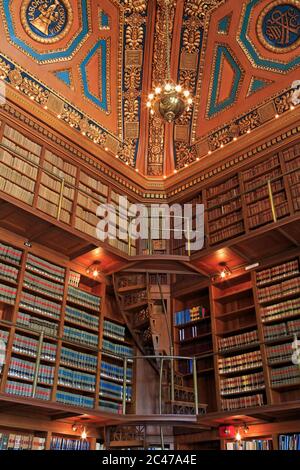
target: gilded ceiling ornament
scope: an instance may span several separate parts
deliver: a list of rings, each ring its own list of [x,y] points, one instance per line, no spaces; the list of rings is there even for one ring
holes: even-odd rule
[[[284,2],[281,0],[276,0],[267,5],[260,14],[257,25],[258,36],[263,45],[270,50],[277,53],[284,53],[296,49],[300,44],[300,9],[298,0],[288,0]]]
[[[139,13],[144,13],[146,10],[147,5],[147,1],[145,0],[123,0],[123,4],[125,8],[125,13],[130,13],[134,12]]]
[[[254,129],[260,125],[260,118],[258,112],[255,110],[244,116],[237,121],[238,124],[240,129],[240,134],[242,134],[246,133],[246,132]]]
[[[5,62],[5,61],[0,58],[0,78],[5,79],[3,78],[7,78],[8,75],[10,70],[10,65]]]
[[[187,164],[189,164],[195,161],[197,157],[196,147],[192,147],[185,143],[181,142],[178,142],[174,145],[176,145],[176,169],[179,169],[183,167]]]
[[[103,145],[105,143],[106,137],[105,135],[99,127],[92,123],[90,123],[88,129],[87,128],[86,134],[90,139],[94,141],[94,143],[98,143]]]
[[[202,21],[202,25],[204,23],[206,16],[212,9],[222,2],[224,1],[222,0],[186,0],[185,9],[185,13],[189,15],[190,16],[196,16]]]
[[[37,102],[43,105],[47,102],[49,95],[49,91],[45,89],[36,82],[32,80],[25,76],[22,81],[23,82],[19,85],[20,91],[21,91],[26,95],[36,102]]]
[[[290,90],[279,96],[276,99],[275,97],[274,103],[276,108],[277,114],[281,114],[284,112],[289,110],[291,105],[291,97],[293,92],[294,91]]]
[[[60,40],[69,32],[73,19],[73,15],[72,8],[68,0],[24,0],[22,4],[21,13],[21,22],[27,34],[33,39],[38,42],[47,44],[56,42]]]
[[[128,67],[125,69],[124,80],[124,84],[127,89],[133,88],[134,89],[139,89],[141,81],[140,67]]]
[[[124,102],[124,112],[125,120],[131,122],[137,121],[138,119],[139,103],[137,99],[132,98],[130,99],[125,99]]]
[[[9,78],[11,83],[16,86],[18,86],[22,83],[23,79],[21,72],[17,69],[13,69],[9,74]]]
[[[80,123],[82,120],[82,115],[74,109],[71,107],[67,105],[65,105],[64,109],[60,117],[72,127],[80,128]]]
[[[140,26],[134,26],[128,25],[126,29],[125,37],[126,39],[126,45],[127,45],[129,49],[139,49],[142,47],[143,41],[143,34],[144,36],[143,28]]]
[[[188,52],[191,53],[195,52],[199,52],[200,43],[201,37],[201,30],[200,32],[201,23],[198,18],[192,17],[190,18],[184,22],[185,27],[182,38],[183,44],[184,49]]]
[[[135,162],[135,153],[136,143],[134,139],[126,139],[121,146],[119,153],[119,158],[126,163],[131,166],[134,166]]]

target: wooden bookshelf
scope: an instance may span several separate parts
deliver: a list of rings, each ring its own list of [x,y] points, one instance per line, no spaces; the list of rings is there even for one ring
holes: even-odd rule
[[[216,410],[216,400],[215,383],[213,359],[213,345],[211,321],[209,295],[208,289],[204,289],[180,296],[173,297],[173,323],[175,355],[196,357],[199,397],[199,403],[206,403],[208,406],[208,412]],[[178,361],[177,370],[183,377],[185,385],[193,387],[193,376],[192,361]]]
[[[246,274],[236,277],[230,277],[211,286],[211,301],[214,319],[214,328],[215,342],[217,353],[215,357],[216,379],[218,390],[218,402],[219,410],[231,410],[253,406],[260,406],[267,402],[265,380],[259,335],[257,331],[255,305],[250,274]]]
[[[299,256],[271,266],[257,272],[255,278],[259,315],[262,326],[263,338],[264,343],[263,348],[266,361],[268,384],[270,388],[271,399],[272,403],[282,403],[299,399],[300,395],[300,382],[299,367],[291,362],[293,353],[292,344],[294,334],[299,334],[300,330],[300,312],[299,293],[300,279]],[[267,343],[271,341],[271,345]]]
[[[101,394],[102,364],[101,350],[106,340],[107,328],[104,323],[108,321],[113,325],[112,320],[104,319],[106,307],[104,285],[86,275],[80,274],[69,268],[68,263],[60,265],[52,260],[49,252],[42,257],[28,248],[21,249],[16,246],[0,242],[0,271],[3,282],[0,286],[1,301],[0,306],[0,338],[7,345],[5,363],[1,370],[1,392],[9,395],[27,397],[31,404],[36,400],[60,403],[64,406],[71,406],[85,409],[104,410],[99,401],[103,398]],[[111,344],[120,345],[124,350],[113,351],[107,347],[106,363],[120,365],[119,357],[133,351],[130,337],[126,331],[126,337],[109,338]],[[123,382],[118,379],[122,376],[121,372],[110,378],[109,383],[116,384],[122,397]],[[132,364],[129,368],[130,381],[127,387],[131,402],[133,383],[133,371]],[[118,328],[125,333],[124,324],[118,320]],[[106,412],[120,412],[120,407],[116,409],[105,408]],[[36,367],[38,367],[36,389],[34,383]],[[112,399],[113,404],[123,402],[120,398],[116,400]],[[5,289],[1,295],[1,286]],[[13,279],[15,286],[11,285]],[[41,349],[38,354],[40,343]]]

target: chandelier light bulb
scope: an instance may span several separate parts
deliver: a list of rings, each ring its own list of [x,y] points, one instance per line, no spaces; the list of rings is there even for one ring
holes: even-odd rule
[[[157,95],[161,93],[161,88],[160,87],[156,87],[155,90],[155,94],[157,94]]]
[[[170,83],[167,83],[164,88],[165,88],[166,91],[170,91],[172,87]]]
[[[179,94],[182,90],[182,89],[181,85],[177,85],[176,84],[175,89]]]
[[[192,104],[193,101],[192,98],[190,98],[187,100],[188,104]]]
[[[189,90],[184,90],[184,92],[183,93],[185,97],[189,97],[190,93]]]
[[[146,105],[149,109],[151,106],[151,102],[149,101],[147,101]]]
[[[154,94],[152,93],[151,92],[148,96],[148,98],[150,101],[154,99]]]
[[[87,438],[87,434],[85,426],[81,434],[81,438],[85,440]]]

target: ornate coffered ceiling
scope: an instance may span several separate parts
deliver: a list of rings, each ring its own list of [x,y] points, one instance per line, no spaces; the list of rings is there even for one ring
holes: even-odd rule
[[[172,37],[171,72],[173,79],[188,87],[194,96],[194,108],[181,116],[175,124],[164,124],[159,118],[150,116],[145,105],[148,93],[164,76],[166,63],[164,51],[165,30],[164,0],[0,0],[2,20],[0,27],[0,74],[9,86],[13,87],[57,118],[57,128],[63,132],[66,126],[71,126],[84,147],[87,138],[102,150],[110,158],[135,169],[148,177],[160,178],[170,175],[192,163],[206,165],[214,151],[230,143],[234,154],[235,141],[266,123],[270,125],[274,117],[288,111],[291,83],[300,77],[300,0],[171,0],[170,30]]]

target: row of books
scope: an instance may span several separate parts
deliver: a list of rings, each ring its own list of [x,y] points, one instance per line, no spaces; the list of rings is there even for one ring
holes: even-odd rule
[[[56,337],[58,333],[58,325],[55,323],[33,317],[30,315],[19,311],[17,315],[17,323],[26,327],[34,331],[41,332],[43,331],[45,335]]]
[[[124,394],[123,385],[122,385],[108,381],[104,379],[101,379],[100,382],[99,396],[109,396],[113,398],[118,398],[122,399]],[[132,387],[130,386],[126,386],[126,401],[130,401],[132,397]]]
[[[33,389],[32,384],[28,383],[19,382],[7,380],[6,385],[5,392],[9,394],[15,395],[21,397],[33,397]],[[51,390],[45,387],[41,387],[37,386],[36,391],[34,398],[42,400],[50,400],[51,396]]]
[[[80,182],[84,184],[106,196],[108,195],[108,186],[102,183],[101,181],[97,180],[89,175],[82,171],[80,173]]]
[[[259,186],[263,184],[263,183],[267,183],[268,180],[271,180],[277,178],[275,177],[281,176],[281,169],[279,168],[276,168],[272,169],[260,176],[244,182],[245,191],[247,191],[256,190],[258,185]]]
[[[99,221],[98,216],[97,218],[96,213],[87,211],[79,205],[77,205],[76,208],[76,216],[78,217],[89,224],[95,227],[96,228]]]
[[[11,127],[6,124],[4,130],[4,136],[8,138],[11,142],[12,147],[13,149],[13,143],[18,144],[26,149],[32,154],[32,153],[38,156],[42,153],[41,152],[42,147],[38,144],[37,143],[32,141],[28,138],[15,129]],[[27,157],[27,154],[22,155]],[[40,162],[38,158],[37,163]]]
[[[36,167],[28,163],[23,159],[13,155],[5,150],[1,149],[0,152],[0,156],[3,163],[8,167],[12,168],[18,172],[23,174],[30,178],[30,179],[34,181],[36,180],[38,171]],[[9,144],[8,139],[4,139],[3,145],[5,145]]]
[[[300,434],[290,434],[288,435],[279,435],[279,450],[300,450]]]
[[[223,240],[232,238],[241,234],[244,232],[244,225],[242,221],[223,229],[218,232],[215,233],[210,235],[210,242],[212,245],[218,243]]]
[[[99,403],[99,409],[106,412],[120,414],[122,413],[122,405],[118,403],[100,398]]]
[[[250,204],[260,199],[264,199],[269,197],[269,192],[268,187],[265,183],[265,185],[256,189],[254,189],[250,192],[245,193],[244,197],[247,204]],[[282,178],[281,180],[276,180],[271,182],[272,193],[274,194],[278,192],[283,190],[284,187]]]
[[[77,199],[77,205],[82,207],[91,212],[95,214],[100,203],[103,202],[107,202],[101,200],[101,196],[98,195],[93,193],[92,190],[83,185],[79,183],[79,189]],[[84,194],[79,191],[84,191],[84,193],[88,193],[89,194]],[[91,199],[94,198],[96,199]]]
[[[285,344],[281,344],[274,346],[266,348],[267,355],[269,363],[280,362],[289,359],[291,362],[292,358],[293,351],[292,347],[292,343],[283,343]]]
[[[257,395],[243,396],[236,398],[226,398],[221,399],[221,407],[223,411],[228,411],[243,408],[255,407],[264,405],[264,399],[263,394],[255,394]]]
[[[290,365],[292,366],[288,366],[277,368],[272,368],[271,371],[271,385],[274,387],[291,384],[291,385],[295,384],[299,384],[300,386],[300,373],[299,369],[300,368],[295,365]]]
[[[44,275],[58,282],[64,283],[65,273],[65,268],[56,265],[38,257],[30,253],[29,253],[26,260],[26,268],[31,270],[39,274]]]
[[[91,225],[77,217],[76,216],[75,223],[75,228],[80,231],[89,235],[95,238],[96,238],[96,226],[92,225]]]
[[[0,149],[1,167],[1,175],[4,180],[9,180],[9,182],[13,184],[21,187],[30,192],[34,192],[35,186],[35,181],[16,170],[11,167],[4,165],[3,160],[6,155],[10,155],[6,152]],[[20,164],[23,164],[23,161],[18,159],[14,158],[13,163],[17,160],[19,160]],[[37,169],[28,165],[33,170],[28,174],[30,174]],[[7,157],[6,160],[7,162]]]
[[[12,349],[15,352],[24,354],[35,358],[37,355],[38,347],[39,343],[36,339],[18,334],[15,334]],[[41,359],[48,360],[54,362],[56,358],[57,348],[56,344],[46,342],[42,342]]]
[[[46,439],[41,437],[37,437],[33,435],[25,435],[17,434],[9,433],[11,434],[5,433],[0,433],[0,450],[34,450],[32,451],[41,450],[45,450],[45,443]]]
[[[208,315],[207,309],[203,306],[197,306],[176,312],[175,311],[174,317],[174,321],[175,325],[180,325],[193,321],[195,321],[206,318]]]
[[[63,293],[64,289],[63,285],[49,280],[44,279],[29,272],[25,272],[23,284],[25,288],[27,288],[43,294],[46,294],[56,299],[61,301],[63,298]]]
[[[253,330],[245,333],[227,337],[223,338],[218,338],[218,345],[219,351],[225,351],[231,349],[237,348],[239,347],[257,343],[259,339],[258,338],[258,334],[257,330]]]
[[[116,238],[109,238],[108,241],[109,245],[123,252],[128,253],[128,243],[127,243]],[[134,246],[134,240],[131,240],[131,255],[134,256],[136,255],[136,246]]]
[[[89,440],[85,439],[77,439],[58,437],[52,437],[50,444],[50,450],[67,450],[71,451],[90,450],[90,444]]]
[[[266,269],[257,273],[257,285],[260,286],[266,283],[273,281],[281,280],[286,277],[299,273],[299,264],[298,260],[293,260],[283,264],[272,267],[273,268]]]
[[[20,264],[22,256],[22,251],[8,245],[6,245],[0,242],[0,259],[14,264]]]
[[[214,196],[227,190],[229,190],[239,185],[238,175],[235,175],[222,183],[216,186],[208,188],[207,191],[207,198],[210,198]]]
[[[184,328],[178,330],[179,337],[179,341],[183,341],[188,340],[194,338],[196,338],[202,334],[208,334],[211,332],[207,331],[205,332],[200,328],[199,324],[197,325],[188,326]]]
[[[57,390],[56,395],[56,401],[64,404],[79,407],[93,408],[94,406],[94,400],[93,398],[78,394],[76,394],[59,390]]]
[[[116,381],[123,381],[124,375],[124,367],[109,363],[105,361],[101,361],[101,371],[100,376],[106,378],[110,378]],[[126,380],[130,382],[132,379],[132,369],[127,367],[126,374]]]
[[[208,218],[209,222],[227,215],[228,214],[241,209],[241,202],[239,198],[237,198],[227,203],[223,204],[220,206],[213,208],[210,209],[208,213]]]
[[[76,367],[85,369],[91,371],[96,371],[97,365],[97,356],[81,352],[64,347],[62,347],[61,352],[60,362],[66,365],[74,366]]]
[[[101,297],[95,295],[74,287],[73,286],[69,286],[68,288],[68,292],[67,299],[74,302],[79,304],[85,307],[87,307],[93,310],[98,311],[100,310],[101,301]]]
[[[250,168],[245,171],[242,172],[242,177],[244,182],[255,177],[259,176],[263,173],[270,170],[271,169],[280,165],[279,155],[274,155],[274,156]]]
[[[207,205],[208,209],[215,208],[213,207],[220,206],[228,202],[235,198],[240,198],[240,194],[239,187],[235,187],[235,188],[228,190],[227,192],[221,193],[213,198],[207,200]]]
[[[298,143],[294,143],[293,146],[287,149],[282,152],[285,160],[287,162],[292,160],[300,156],[300,146]]]
[[[258,294],[259,302],[264,302],[269,301],[280,298],[284,296],[291,295],[300,292],[300,276],[289,280],[283,281],[277,284],[262,288],[258,290]]]
[[[59,194],[61,193],[62,185],[61,179],[58,179],[55,177],[50,176],[48,173],[42,172],[41,177],[41,181],[40,188],[43,188],[43,190],[39,192],[41,196],[47,198],[46,195],[47,197],[46,189],[48,188],[56,193],[54,201],[56,202],[57,200],[57,193]],[[62,207],[68,207],[68,203],[69,203],[74,200],[74,197],[75,193],[74,189],[69,186],[65,184],[63,190],[63,199],[62,203],[67,205]],[[66,199],[68,199],[71,201],[66,201]]]
[[[213,233],[223,229],[236,223],[240,221],[242,217],[242,215],[241,211],[237,211],[222,217],[214,221],[209,224],[209,228],[210,234],[214,234]]]
[[[79,287],[80,280],[81,276],[79,273],[72,271],[70,271],[68,281],[68,285],[75,287]]]
[[[1,283],[0,284],[0,302],[2,302],[6,303],[10,305],[14,305],[16,298],[17,289],[13,287],[8,286]]]
[[[251,203],[248,207],[248,212],[249,216],[254,216],[254,215],[263,213],[270,210],[271,206],[270,200],[268,196],[267,198],[256,201],[258,202]],[[285,192],[280,192],[282,193],[278,193],[273,196],[274,204],[276,206],[280,205],[282,203],[286,202]]]
[[[220,381],[220,385],[221,395],[239,394],[240,393],[254,391],[265,388],[264,375],[262,371],[258,373],[223,379]]]
[[[261,313],[262,321],[265,322],[269,320],[276,320],[276,319],[280,320],[286,318],[284,317],[296,316],[300,314],[300,299],[293,299],[289,300],[275,304],[267,306],[263,308],[260,308]]]
[[[11,357],[9,369],[9,374],[8,372],[9,377],[24,379],[32,381],[34,379],[35,375],[36,364],[33,362],[26,361],[22,359]],[[49,385],[53,385],[54,376],[54,372],[55,368],[51,366],[40,365],[38,373],[38,381]]]
[[[264,328],[264,334],[265,340],[270,340],[283,337],[284,336],[292,335],[292,334],[300,332],[300,319],[295,320],[285,323],[280,323],[273,325],[265,325]]]
[[[64,160],[60,157],[54,154],[47,149],[45,153],[45,157],[44,168],[46,169],[56,176],[60,178],[64,178],[68,183],[75,185],[75,179],[77,172],[77,167],[71,164]]]
[[[58,384],[60,385],[67,386],[81,390],[90,391],[92,392],[95,391],[96,379],[95,375],[88,374],[76,371],[62,367],[59,367],[58,376]]]
[[[241,450],[246,451],[257,451],[261,450],[264,451],[268,450],[272,450],[272,443],[271,439],[265,439],[257,440],[259,439],[245,440],[244,439],[240,441],[230,442],[226,442],[226,450],[230,450],[237,451]]]
[[[297,160],[294,162],[293,161],[291,165],[288,165],[293,172],[289,175],[288,176],[289,185],[293,188],[294,187],[300,183],[300,179],[299,166],[298,168],[294,166],[294,163],[299,163]]]
[[[237,371],[247,369],[261,367],[262,363],[261,351],[258,350],[235,356],[220,358],[218,360],[218,366],[220,374],[223,374]]]
[[[58,303],[56,303],[38,296],[33,295],[26,292],[22,292],[20,300],[20,307],[35,313],[43,314],[50,317],[54,319],[60,319],[61,307]]]
[[[9,335],[9,332],[5,330],[0,329],[0,341],[5,342],[3,343],[7,344]]]
[[[52,217],[57,218],[58,214],[58,204],[54,204],[48,200],[44,199],[46,198],[41,197],[41,194],[44,194],[44,190],[41,184],[39,188],[40,192],[37,202],[37,208],[41,211]],[[67,224],[70,224],[70,216],[71,218],[70,212],[66,211],[62,205],[62,208],[60,212],[60,216],[59,220]]]
[[[34,193],[27,190],[20,186],[15,182],[10,181],[5,177],[0,176],[0,191],[4,192],[12,196],[13,197],[22,201],[29,205],[33,204]],[[3,164],[1,167],[1,176],[3,169]],[[20,174],[20,176],[20,181],[22,178]]]
[[[273,222],[273,216],[272,214],[271,209],[269,210],[262,211],[258,214],[253,216],[249,216],[248,223],[249,221],[249,227],[251,228],[255,228],[256,226],[263,225],[267,223]],[[286,202],[285,202],[280,205],[276,207],[276,213],[277,219],[279,219],[288,215],[289,213],[288,203]]]
[[[66,186],[63,187],[62,194],[63,197],[61,199],[61,182],[59,182],[60,187],[59,191],[55,192],[42,184],[39,185],[39,202],[43,201],[47,201],[46,203],[47,205],[51,203],[52,210],[49,214],[54,216],[57,215],[58,209],[59,204],[61,203],[61,208],[64,213],[69,217],[73,207],[73,201],[69,199],[65,196],[70,194],[68,193],[75,191],[70,189]],[[39,207],[42,211],[42,204],[39,204]]]
[[[105,339],[103,339],[103,345],[102,343],[103,350],[108,351],[106,352],[111,352],[117,355],[129,357],[133,356],[133,348],[120,344],[112,343],[112,342]]]
[[[108,320],[104,320],[103,327],[103,334],[106,336],[116,339],[121,340],[121,341],[125,339],[125,326],[113,322]]]
[[[3,278],[9,281],[16,283],[18,278],[19,270],[15,267],[8,265],[4,264],[0,262],[0,278]]]
[[[96,190],[89,187],[79,182],[78,189],[79,189],[78,194],[77,200],[77,204],[95,214],[100,203],[101,204],[106,204],[108,201],[107,196],[105,196],[96,192]]]
[[[85,312],[76,308],[67,305],[65,309],[65,319],[73,321],[83,326],[84,327],[85,326],[93,329],[98,330],[99,326],[99,317]]]
[[[80,329],[70,327],[65,325],[64,327],[64,331],[63,333],[65,338],[75,342],[82,343],[90,346],[94,346],[97,347],[98,345],[98,335],[93,334],[85,331],[79,330]]]

